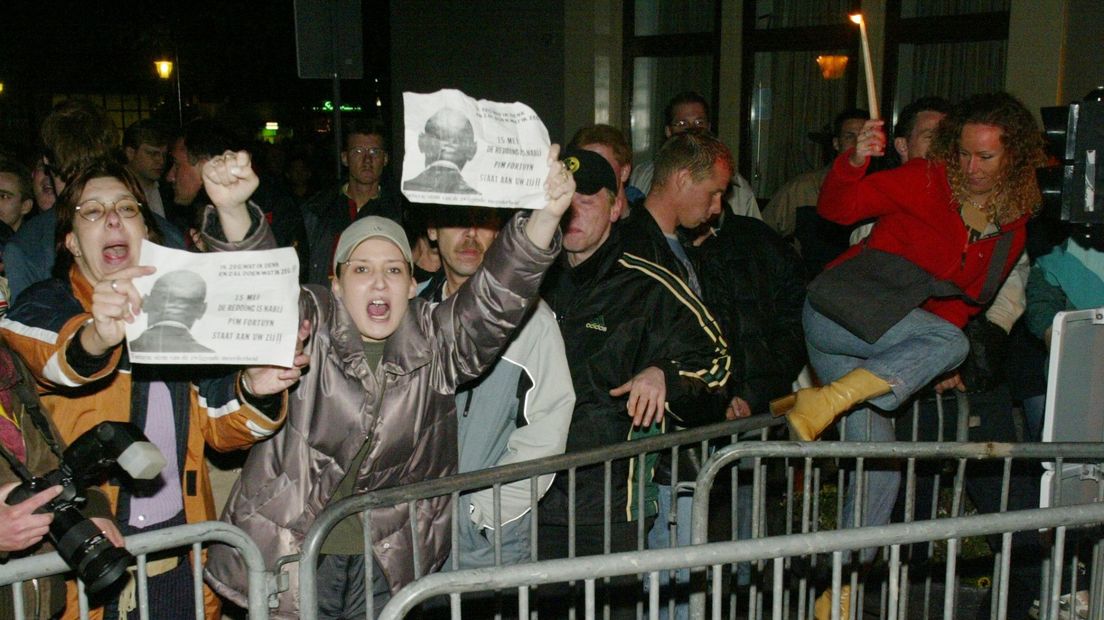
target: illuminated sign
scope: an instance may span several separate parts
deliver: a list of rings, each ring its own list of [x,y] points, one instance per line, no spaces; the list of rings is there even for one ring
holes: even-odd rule
[[[334,111],[334,106],[332,101],[326,99],[321,106],[316,106],[311,109],[315,111],[330,112]],[[343,112],[362,112],[363,110],[360,105],[342,104],[339,109]]]

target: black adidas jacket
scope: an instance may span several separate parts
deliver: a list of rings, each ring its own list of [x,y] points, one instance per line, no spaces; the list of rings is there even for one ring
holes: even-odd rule
[[[608,393],[650,365],[662,368],[666,376],[667,418],[685,426],[713,420],[727,398],[723,395],[731,361],[717,322],[678,276],[649,260],[624,252],[619,226],[613,229],[608,240],[586,262],[571,269],[562,258],[547,275],[541,295],[555,312],[563,337],[577,399],[567,442],[567,452],[614,444],[645,434],[655,434],[659,429],[634,429],[626,410],[627,397],[613,398]],[[603,469],[600,465],[577,471],[576,516],[578,524],[603,523]],[[635,489],[628,461],[613,462],[612,518],[615,522],[635,519],[637,492],[645,492],[647,514],[654,514],[653,492]],[[567,476],[559,476],[541,503],[540,523],[562,525],[568,523]]]
[[[693,247],[684,237],[683,244],[693,265],[702,289],[701,298],[722,328],[733,363],[727,389],[729,396],[738,396],[748,402],[753,414],[765,413],[769,400],[789,393],[793,382],[806,362],[805,345],[802,327],[802,312],[805,296],[805,277],[801,259],[781,237],[760,220],[725,212],[718,228],[700,247]],[[623,223],[623,250],[657,263],[686,279],[684,268],[670,249],[659,226],[640,201],[633,205],[632,216]]]

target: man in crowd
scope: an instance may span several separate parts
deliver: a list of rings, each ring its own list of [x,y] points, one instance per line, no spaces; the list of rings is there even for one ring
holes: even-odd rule
[[[622,229],[626,250],[656,263],[680,277],[698,299],[706,299],[703,275],[710,275],[710,312],[723,311],[730,321],[720,324],[741,339],[725,339],[743,351],[732,360],[740,364],[741,374],[731,376],[728,387],[728,418],[750,415],[748,399],[755,398],[758,407],[766,404],[766,398],[787,393],[803,362],[800,314],[805,285],[799,274],[770,241],[770,237],[757,238],[763,233],[774,234],[756,219],[727,212],[721,205],[735,166],[730,151],[719,139],[700,129],[676,133],[667,140],[656,155],[654,178],[649,194],[634,209]],[[661,454],[656,470],[659,516],[647,539],[650,548],[672,547],[670,524],[675,521],[678,546],[690,545],[690,495],[674,496],[670,456]],[[747,357],[765,354],[778,363],[785,377],[780,386],[771,373],[768,387],[761,376],[754,389],[748,379]],[[751,247],[759,251],[763,262],[778,260],[767,272],[751,275],[727,261],[728,250],[748,259]],[[691,449],[679,451],[679,479],[692,479],[702,456]],[[770,347],[751,336],[754,325],[781,337],[782,356],[775,358]],[[721,251],[713,227],[724,219],[733,221]],[[785,313],[773,316],[760,315],[758,305],[769,311],[784,309],[774,303],[777,295],[786,295]],[[719,407],[701,422],[719,422],[727,416]],[[677,616],[682,619],[687,613],[684,596],[678,596]],[[689,582],[689,570],[676,573],[679,584]],[[740,318],[748,332],[741,333],[734,323]],[[738,282],[726,280],[730,277],[740,278],[741,291],[734,289]],[[700,252],[693,246],[714,240]],[[731,248],[737,239],[747,247]],[[738,391],[731,379],[740,378]],[[774,366],[758,360],[756,366]],[[668,581],[665,573],[660,583]]]
[[[330,264],[339,235],[350,223],[365,216],[378,215],[402,223],[402,205],[398,192],[384,180],[385,169],[389,162],[388,145],[382,125],[376,122],[355,119],[346,126],[341,161],[348,170],[348,180],[315,195],[302,205],[302,209],[310,252],[306,272],[306,282],[328,286],[332,274]]]
[[[30,173],[23,165],[13,160],[0,158],[0,316],[6,313],[10,299],[7,280],[4,276],[3,253],[5,247],[12,236],[22,225],[24,220],[34,207],[34,201]]]
[[[39,156],[33,164],[32,173],[32,186],[35,204],[39,211],[47,211],[53,208],[57,195],[54,188],[53,181],[46,169],[43,159]]]
[[[899,114],[893,133],[893,150],[900,164],[904,164],[913,159],[926,157],[935,130],[951,108],[950,102],[940,97],[923,97],[905,106]],[[851,234],[850,240],[853,246],[868,235],[874,224],[869,223],[856,228]]]
[[[565,161],[575,174],[577,187],[564,229],[564,253],[542,287],[543,296],[555,312],[563,335],[577,400],[567,441],[568,452],[617,444],[627,439],[660,433],[667,414],[683,425],[714,418],[723,407],[723,391],[730,363],[725,341],[710,314],[678,277],[655,263],[625,251],[620,230],[612,225],[619,217],[616,200],[617,180],[611,167],[599,154],[583,150],[568,151]],[[609,550],[614,552],[634,550],[639,519],[649,528],[657,511],[655,488],[646,474],[646,488],[638,488],[630,461],[613,461]],[[604,467],[596,466],[577,471],[575,497],[575,556],[604,553]],[[569,478],[560,475],[540,505],[539,558],[546,559],[568,556]],[[637,592],[635,579],[612,581],[614,616],[632,615]],[[637,514],[637,500],[643,492],[644,514]],[[649,457],[649,472],[655,457]]]
[[[597,124],[580,128],[573,137],[569,146],[595,152],[604,157],[613,169],[617,182],[617,188],[616,207],[620,212],[622,218],[629,216],[629,204],[626,194],[626,189],[632,170],[632,150],[623,133],[618,129],[612,126],[604,124]]]
[[[148,205],[153,212],[164,217],[168,217],[160,184],[161,177],[165,170],[169,139],[168,132],[157,123],[149,119],[144,119],[131,124],[125,131],[123,139],[123,153],[127,167],[137,178],[145,194]]]
[[[804,259],[808,277],[815,277],[827,262],[833,259],[846,249],[849,230],[825,220],[816,215],[815,209],[821,186],[836,155],[854,147],[864,123],[869,117],[869,112],[859,109],[848,109],[837,115],[832,124],[831,151],[827,160],[828,164],[820,169],[800,174],[789,181],[773,195],[764,211],[763,220],[783,238],[796,240],[795,245]]]
[[[709,104],[699,93],[687,91],[677,95],[671,99],[665,109],[665,136],[669,138],[674,135],[691,130],[710,131],[712,127]],[[749,182],[737,173],[734,167],[731,171],[731,189],[726,195],[726,200],[732,212],[741,215],[762,219],[759,207]],[[633,170],[630,181],[630,185],[637,195],[629,197],[630,203],[649,193],[655,172],[654,162],[646,162]]]
[[[460,473],[560,454],[564,451],[575,399],[563,343],[554,315],[545,302],[539,301],[515,334],[504,354],[480,378],[459,387],[456,395]],[[459,521],[459,568],[495,566],[494,529],[501,527],[501,560],[504,565],[530,561],[530,484],[527,479],[501,487],[500,524],[495,523],[493,491],[488,489],[460,496],[460,514],[470,517]],[[480,268],[484,255],[502,228],[504,211],[489,208],[440,206],[430,216],[428,236],[438,247],[443,269],[420,295],[429,301],[440,302],[455,293]],[[552,483],[553,475],[540,476],[538,494],[542,497]]]
[[[34,206],[34,201],[30,173],[23,165],[13,160],[0,159],[0,221],[9,229],[0,231],[0,251],[8,238],[21,227],[24,220],[30,213]]]
[[[59,103],[44,121],[40,132],[44,147],[43,165],[58,195],[63,191],[69,178],[86,165],[98,159],[112,156],[117,143],[115,126],[103,110],[89,101],[71,99]],[[28,285],[50,278],[55,256],[54,231],[56,224],[55,210],[50,209],[31,219],[17,231],[5,248],[4,261],[13,302]],[[174,247],[183,247],[183,239],[179,232],[166,221],[158,218],[165,244]]]
[[[424,132],[419,135],[418,146],[424,157],[425,169],[416,176],[404,182],[403,187],[404,191],[414,191],[459,194],[477,194],[478,192],[467,184],[461,174],[463,167],[475,156],[477,148],[471,123],[463,113],[450,108],[442,108],[427,120]]]
[[[645,199],[627,220],[623,234],[628,251],[665,267],[682,278],[700,299],[701,289],[697,273],[679,239],[679,229],[696,230],[718,216],[734,167],[731,153],[721,141],[702,130],[677,133],[666,141],[657,154],[654,167],[655,178]]]
[[[244,146],[237,137],[211,120],[197,118],[186,125],[180,137],[174,142],[172,150],[173,165],[166,178],[173,185],[175,206],[174,223],[185,230],[196,229],[199,215],[210,202],[204,190],[202,170],[206,162],[228,151],[241,150]],[[250,200],[262,210],[279,247],[294,247],[299,255],[301,275],[308,253],[308,248],[302,215],[294,201],[276,181],[264,175],[258,175],[260,183]]]

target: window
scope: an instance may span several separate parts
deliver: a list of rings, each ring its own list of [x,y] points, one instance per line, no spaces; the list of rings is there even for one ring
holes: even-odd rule
[[[130,124],[150,116],[159,103],[157,99],[146,95],[134,94],[76,94],[54,95],[52,103],[56,104],[67,99],[84,99],[102,107],[115,124],[121,142],[123,133]]]
[[[708,100],[714,91],[713,78],[713,57],[706,55],[694,56],[658,57],[638,57],[633,60],[633,92],[631,112],[630,138],[634,153],[634,161],[642,162],[648,161],[664,140],[666,120],[663,116],[667,102],[678,93],[689,90],[700,93]]]
[[[768,199],[793,176],[822,167],[824,162],[822,133],[837,113],[853,106],[857,89],[857,77],[862,70],[858,52],[858,30],[847,19],[858,6],[853,0],[756,0],[745,3],[743,75],[741,113],[744,120],[741,135],[740,168],[759,198]],[[823,78],[816,60],[819,55],[843,55],[849,57],[843,76],[837,79]]]
[[[961,15],[976,13],[981,13],[1009,11],[1010,0],[900,0],[900,16],[904,18]]]
[[[768,198],[789,179],[799,174],[824,166],[821,132],[838,112],[852,106],[854,86],[845,79],[823,79],[815,59],[819,55],[847,55],[845,48],[816,51],[776,51],[756,53],[754,59],[754,83],[751,107],[748,118],[751,169],[748,178],[758,197]]]
[[[754,27],[759,30],[844,24],[853,4],[848,0],[755,0]]]
[[[633,35],[638,36],[705,33],[712,33],[716,28],[716,0],[637,0],[635,3]]]
[[[894,42],[886,47],[883,91],[893,95],[893,121],[905,104],[924,96],[939,96],[955,101],[972,94],[999,90],[1004,87],[1009,19],[1009,0],[890,0],[887,4],[887,41]]]
[[[649,162],[664,138],[664,109],[668,101],[678,93],[689,90],[699,92],[716,110],[720,36],[720,4],[715,0],[635,0],[625,2],[624,62],[625,66],[622,126],[631,142],[636,163]],[[718,119],[712,119],[715,130]]]

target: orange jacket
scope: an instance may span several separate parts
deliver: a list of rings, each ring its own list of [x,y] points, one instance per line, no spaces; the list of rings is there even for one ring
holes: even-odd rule
[[[121,346],[115,348],[101,369],[85,377],[71,366],[70,347],[79,347],[78,332],[91,321],[92,286],[74,265],[68,281],[53,280],[39,283],[28,289],[0,326],[0,334],[13,350],[23,356],[37,380],[41,399],[66,444],[102,421],[134,421],[140,428],[145,418],[144,406],[134,407],[133,402],[145,403],[145,398],[132,399],[132,390],[144,390],[144,381],[139,377],[154,367],[140,366],[132,368]],[[185,518],[189,524],[217,518],[204,456],[205,444],[219,451],[239,450],[274,433],[282,425],[286,410],[286,396],[277,419],[271,419],[245,402],[238,391],[238,373],[228,366],[221,375],[199,367],[170,367],[174,376],[188,379],[166,382],[171,389],[177,432],[186,429],[180,466]],[[219,601],[205,585],[206,617],[218,617]],[[117,515],[120,487],[106,483],[102,487]],[[76,617],[76,591],[71,587],[66,617]],[[101,617],[97,609],[92,618]],[[195,371],[179,373],[182,368]]]

